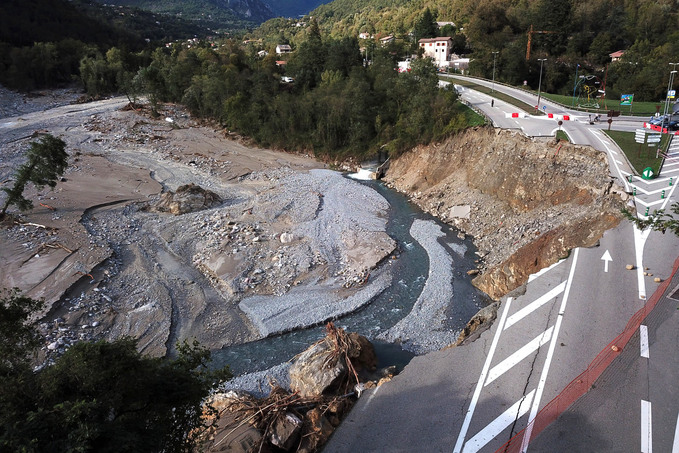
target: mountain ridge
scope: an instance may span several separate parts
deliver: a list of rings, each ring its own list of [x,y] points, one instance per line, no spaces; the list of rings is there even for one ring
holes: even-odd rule
[[[190,20],[207,21],[227,24],[239,20],[252,21],[252,26],[265,21],[275,16],[270,6],[262,0],[189,0],[185,1],[179,0],[95,0],[103,4],[134,7],[139,9],[158,13],[178,16]]]

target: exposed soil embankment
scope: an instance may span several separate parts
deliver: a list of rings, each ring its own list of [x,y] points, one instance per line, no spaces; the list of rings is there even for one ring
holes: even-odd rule
[[[573,145],[563,142],[533,140],[515,132],[494,130],[490,128],[477,128],[458,135],[441,144],[417,148],[392,161],[384,180],[398,190],[408,194],[420,207],[474,237],[482,259],[479,263],[480,274],[473,281],[478,287],[496,299],[525,283],[529,275],[567,256],[571,248],[594,245],[605,231],[617,225],[622,218],[620,211],[624,205],[626,194],[612,181],[605,155],[591,148]]]

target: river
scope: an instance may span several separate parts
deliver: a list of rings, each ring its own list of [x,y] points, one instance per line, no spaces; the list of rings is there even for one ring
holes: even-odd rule
[[[445,312],[446,326],[452,330],[461,330],[475,313],[491,301],[486,295],[474,287],[466,271],[475,267],[476,250],[470,238],[460,239],[455,229],[424,212],[409,202],[405,196],[377,181],[361,181],[381,194],[390,204],[390,216],[387,226],[387,232],[398,244],[398,259],[382,264],[391,266],[395,282],[369,304],[360,310],[334,321],[336,325],[348,331],[355,331],[371,339],[376,347],[380,366],[395,365],[403,368],[413,355],[396,345],[377,342],[373,339],[382,331],[391,327],[408,314],[417,300],[425,284],[429,269],[429,260],[426,251],[411,236],[409,232],[414,219],[431,220],[441,226],[446,236],[441,242],[452,257],[455,268],[453,274],[454,299]],[[324,326],[317,326],[266,338],[258,341],[226,347],[212,352],[214,367],[229,365],[234,375],[239,375],[264,370],[289,360],[326,334]]]

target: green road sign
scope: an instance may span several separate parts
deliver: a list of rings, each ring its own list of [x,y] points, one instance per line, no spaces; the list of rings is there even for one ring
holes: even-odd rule
[[[653,178],[654,176],[654,172],[652,168],[650,167],[646,167],[642,172],[642,178],[648,180]]]

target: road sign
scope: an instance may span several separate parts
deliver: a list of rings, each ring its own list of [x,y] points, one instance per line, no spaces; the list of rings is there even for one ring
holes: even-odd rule
[[[646,131],[646,129],[636,129],[635,132],[635,142],[641,144],[645,143]]]
[[[676,90],[669,90],[667,94],[667,98],[670,99],[674,99],[676,94]]]
[[[652,168],[650,167],[646,167],[642,172],[642,178],[648,180],[653,178],[654,176],[654,172]]]
[[[627,105],[631,106],[633,101],[633,94],[621,94],[620,106],[621,105]]]
[[[661,135],[659,134],[649,134],[647,138],[647,142],[650,143],[659,143],[661,140]]]

